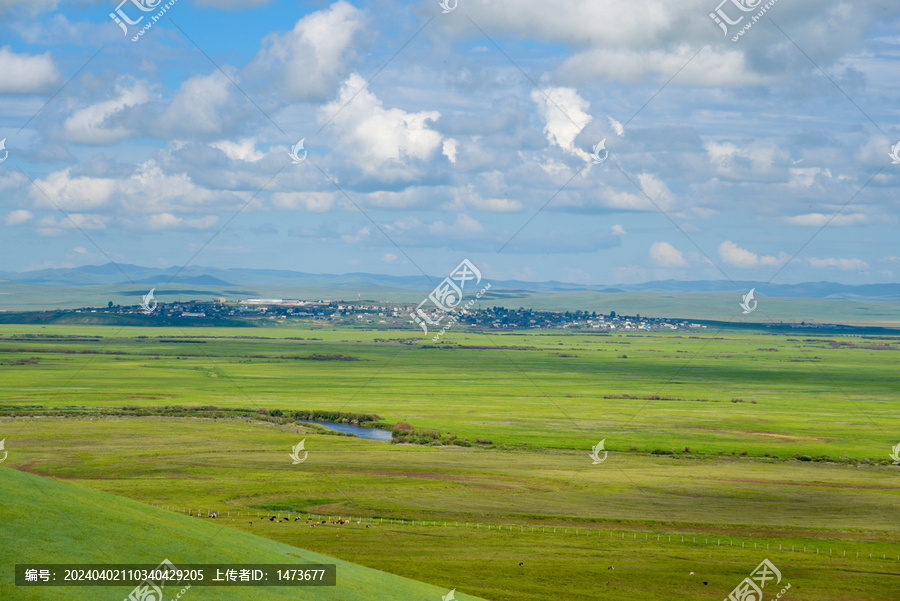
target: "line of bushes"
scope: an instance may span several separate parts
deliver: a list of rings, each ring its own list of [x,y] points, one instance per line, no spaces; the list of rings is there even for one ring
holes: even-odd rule
[[[468,438],[460,439],[451,433],[443,434],[438,430],[419,428],[415,428],[409,424],[404,422],[400,422],[391,428],[392,434],[392,444],[406,443],[435,446],[453,445],[467,447],[473,446]],[[477,438],[477,444],[492,444],[491,441],[483,441]]]
[[[88,415],[138,417],[160,416],[165,417],[189,417],[247,419],[253,419],[281,424],[290,423],[300,420],[307,420],[358,425],[362,423],[367,424],[381,419],[379,415],[319,410],[292,410],[249,408],[226,408],[209,405],[205,406],[140,406],[128,405],[118,408],[75,406],[67,406],[55,408],[46,408],[41,405],[15,406],[0,406],[0,416],[20,417],[35,416],[52,416],[67,417]]]

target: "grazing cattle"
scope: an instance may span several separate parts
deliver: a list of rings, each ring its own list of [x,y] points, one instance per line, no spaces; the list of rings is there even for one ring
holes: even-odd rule
[[[272,516],[268,519],[271,521],[274,521],[276,516]]]

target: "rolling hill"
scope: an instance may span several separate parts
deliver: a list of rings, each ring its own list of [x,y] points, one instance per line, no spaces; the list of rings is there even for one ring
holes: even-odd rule
[[[0,513],[3,517],[0,542],[7,567],[22,563],[143,563],[157,565],[166,558],[176,565],[194,563],[317,563],[336,564],[338,584],[333,587],[194,587],[184,595],[186,599],[236,601],[305,599],[309,601],[373,601],[410,599],[438,601],[447,591],[439,588],[261,538],[229,528],[213,520],[192,518],[113,495],[7,468],[0,467]],[[15,587],[12,568],[0,572],[0,598],[14,600],[123,599],[134,587]],[[179,588],[163,591],[174,598]],[[457,593],[459,600],[478,598]],[[158,486],[171,486],[166,481],[157,481]]]

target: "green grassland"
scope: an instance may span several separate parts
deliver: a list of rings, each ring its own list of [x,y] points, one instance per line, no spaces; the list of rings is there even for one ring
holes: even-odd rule
[[[3,521],[0,533],[4,568],[0,574],[0,598],[37,600],[120,599],[127,596],[133,587],[68,587],[16,588],[11,567],[18,563],[94,563],[98,564],[141,563],[157,565],[166,558],[176,565],[196,563],[260,563],[283,564],[313,563],[337,565],[338,585],[331,587],[240,587],[192,587],[183,598],[226,600],[271,600],[304,598],[316,601],[379,600],[439,598],[446,590],[355,565],[330,557],[272,541],[206,520],[198,520],[82,487],[0,467],[0,508]],[[182,587],[165,587],[166,598],[174,597]],[[460,598],[474,599],[461,593]]]
[[[587,450],[602,438],[612,451],[680,451],[689,446],[691,453],[789,457],[796,454],[885,461],[900,429],[896,367],[900,346],[898,339],[768,334],[613,334],[449,333],[439,345],[406,332],[278,329],[203,329],[81,328],[6,326],[0,328],[0,368],[4,381],[0,404],[45,406],[206,405],[252,408],[312,409],[379,414],[387,423],[407,422],[417,427],[438,429],[461,438],[490,440],[496,444]],[[338,354],[353,357],[357,361],[316,361],[308,357]],[[40,334],[68,334],[71,340]]]
[[[95,505],[103,513],[122,496],[146,503],[142,512],[157,517],[156,504],[188,524],[179,526],[190,534],[194,524],[215,524],[434,585],[497,600],[557,598],[663,599],[675,589],[693,599],[720,599],[766,556],[773,561],[793,584],[796,599],[891,599],[900,578],[896,518],[896,474],[888,467],[853,468],[839,465],[729,458],[692,461],[634,454],[613,454],[603,463],[594,467],[583,452],[539,452],[403,445],[319,434],[300,426],[266,424],[250,420],[142,419],[100,418],[93,420],[54,418],[3,424],[19,429],[8,467],[49,476],[118,495]],[[349,525],[310,528],[305,521],[271,522],[265,517],[278,510],[352,519]],[[287,451],[304,438],[309,459],[294,466]],[[220,511],[220,521],[182,517],[198,511]],[[161,541],[157,553],[173,555]],[[41,499],[31,499],[30,508],[42,507]],[[123,545],[122,557],[136,556]]]
[[[891,338],[729,332],[620,334],[450,331],[438,345],[406,331],[279,328],[145,328],[0,325],[0,409],[210,406],[262,410],[317,410],[377,414],[384,424],[407,423],[469,440],[472,446],[394,444],[330,435],[294,423],[276,424],[255,419],[129,418],[107,414],[0,418],[9,458],[1,467],[72,482],[105,493],[104,510],[120,502],[157,517],[153,504],[169,508],[188,541],[207,520],[185,517],[181,509],[212,509],[242,517],[215,523],[236,536],[240,531],[433,585],[494,600],[563,598],[656,599],[722,599],[766,556],[784,572],[792,599],[895,599],[900,585],[897,508],[900,504],[900,469],[887,457],[900,432],[896,367],[900,340]],[[365,518],[361,524],[316,527],[244,517],[277,510]],[[610,453],[604,463],[593,466],[587,452],[603,438]],[[287,453],[304,438],[309,459],[295,466]],[[34,499],[32,507],[50,508],[52,500]],[[216,561],[197,549],[198,562]],[[355,360],[322,360],[339,354]]]

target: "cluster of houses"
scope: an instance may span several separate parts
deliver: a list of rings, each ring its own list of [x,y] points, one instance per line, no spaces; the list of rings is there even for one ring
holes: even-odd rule
[[[335,324],[393,328],[417,327],[411,315],[416,311],[417,306],[401,303],[362,301],[281,299],[271,298],[252,298],[236,301],[216,298],[211,301],[192,301],[160,302],[149,312],[142,305],[123,306],[111,304],[107,307],[75,309],[69,311],[129,315],[148,315],[173,319],[186,318],[228,322],[231,318],[258,318],[272,320],[288,320],[301,319],[326,322]],[[648,331],[694,329],[706,329],[705,325],[674,319],[640,316],[617,315],[613,310],[607,315],[584,311],[555,311],[520,308],[516,309],[495,306],[471,309],[454,317],[459,324],[482,329],[582,329],[608,331]],[[436,321],[440,320],[441,314],[431,313],[430,318]]]

